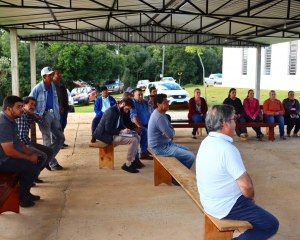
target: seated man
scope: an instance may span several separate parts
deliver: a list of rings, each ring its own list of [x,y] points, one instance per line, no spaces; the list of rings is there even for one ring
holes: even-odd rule
[[[255,204],[253,184],[244,166],[239,151],[232,143],[232,137],[235,131],[235,120],[234,116],[235,112],[233,106],[225,105],[216,105],[210,108],[205,121],[209,134],[202,142],[197,155],[196,162],[196,174],[198,190],[200,194],[200,201],[204,208],[205,212],[219,219],[232,219],[249,221],[252,225],[254,229],[248,229],[237,238],[233,239],[267,239],[277,232],[279,225],[278,220],[270,213]]]
[[[165,156],[172,156],[178,159],[185,166],[190,169],[194,161],[195,157],[193,153],[189,151],[187,147],[173,143],[172,140],[175,134],[175,132],[172,126],[168,120],[165,113],[169,108],[168,100],[167,99],[167,95],[163,94],[157,94],[154,99],[154,104],[156,108],[152,114],[148,126],[148,140],[149,146],[154,153],[158,155]],[[174,185],[178,184],[173,178],[172,180]]]
[[[291,135],[291,131],[294,127],[293,135],[291,136],[295,137],[299,137],[298,132],[300,128],[300,105],[298,100],[294,98],[294,91],[289,91],[288,94],[288,98],[284,99],[282,103],[285,111],[284,118],[284,120],[287,126],[287,136],[290,137]]]
[[[0,171],[13,172],[20,173],[21,177],[19,183],[19,205],[22,207],[30,207],[35,205],[34,201],[40,200],[40,197],[30,194],[30,189],[32,185],[37,178],[40,172],[42,161],[39,161],[39,155],[31,152],[20,139],[18,135],[18,127],[14,119],[21,117],[23,110],[23,101],[20,97],[14,96],[7,96],[3,102],[3,110],[0,114]]]
[[[276,92],[273,90],[271,90],[269,94],[270,96],[270,98],[264,101],[263,106],[263,117],[265,122],[270,123],[278,122],[279,124],[280,139],[284,140],[286,139],[284,135],[284,119],[283,114],[284,116],[285,111],[281,102],[277,99],[276,98]]]
[[[36,99],[33,97],[26,97],[23,99],[24,103],[23,108],[23,112],[20,118],[18,118],[15,120],[18,126],[19,134],[19,136],[21,140],[28,148],[31,152],[42,156],[42,163],[40,171],[42,171],[45,167],[49,168],[49,162],[54,156],[54,152],[52,148],[39,144],[31,142],[30,138],[29,137],[29,127],[30,123],[34,122],[41,123],[44,119],[38,115],[34,113],[35,108],[36,104]],[[42,180],[37,178],[35,181],[36,183],[40,183],[44,182]]]
[[[116,101],[112,96],[108,95],[108,90],[106,86],[104,86],[100,88],[101,96],[98,97],[95,102],[94,107],[94,111],[96,115],[92,122],[91,131],[92,129],[92,135],[93,133],[97,127],[105,111],[112,106],[116,105]],[[92,138],[91,141],[92,143],[96,141],[96,139]]]
[[[140,137],[136,134],[132,134],[132,136],[123,136],[119,134],[129,134],[131,133],[130,129],[126,128],[123,123],[122,114],[127,113],[130,109],[134,108],[133,100],[129,98],[123,98],[118,104],[113,106],[106,110],[101,120],[93,134],[92,137],[101,141],[107,144],[112,144],[116,146],[121,145],[129,145],[126,161],[122,167],[123,170],[132,173],[137,173],[139,172],[136,168],[134,161],[136,152],[140,139]]]

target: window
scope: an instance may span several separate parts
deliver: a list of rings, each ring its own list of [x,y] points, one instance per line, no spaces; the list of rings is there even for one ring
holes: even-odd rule
[[[271,46],[270,46],[266,48],[265,49],[265,67],[264,72],[265,70],[264,74],[266,75],[270,75],[271,71]]]
[[[290,46],[289,63],[289,75],[296,75],[297,59],[297,46],[298,42],[296,41],[292,41],[294,42],[290,42]]]
[[[242,63],[242,73],[243,75],[247,75],[247,70],[248,54],[248,48],[243,48],[243,52]]]

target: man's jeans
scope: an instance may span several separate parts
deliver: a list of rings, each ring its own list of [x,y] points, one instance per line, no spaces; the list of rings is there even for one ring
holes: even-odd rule
[[[53,160],[54,154],[54,152],[52,148],[39,144],[35,143],[30,143],[34,146],[27,146],[29,150],[33,153],[41,155],[43,157],[43,161],[42,162],[40,171],[42,171],[47,165],[52,158]]]
[[[239,236],[232,239],[239,240],[264,240],[269,238],[277,232],[279,227],[279,223],[277,218],[242,195],[238,199],[231,210],[229,214],[224,218],[228,219],[243,220],[247,221],[253,225],[253,229],[249,229]]]
[[[172,156],[179,160],[181,163],[189,169],[190,169],[194,161],[195,157],[193,153],[189,151],[187,147],[177,144],[174,143],[170,141],[169,143],[163,146],[161,147],[163,148],[151,148],[151,149],[154,153],[155,154],[161,156]]]
[[[102,116],[96,116],[93,120],[92,122],[91,129],[92,134],[93,134],[101,120]]]
[[[38,162],[37,164],[33,164],[33,163],[27,160],[21,159],[16,159],[10,158],[5,161],[5,162],[1,163],[0,167],[0,171],[12,172],[21,173],[21,177],[19,181],[19,199],[24,200],[31,187],[33,183],[37,178],[40,173],[40,169],[42,164],[42,161]]]
[[[68,108],[67,108],[63,110],[65,111],[64,112],[60,114],[60,122],[63,133],[65,128],[67,124],[68,111],[69,113]]]
[[[45,120],[41,123],[39,125],[40,130],[42,133],[43,143],[44,145],[52,148],[54,152],[54,157],[55,157],[61,148],[65,140],[65,139],[59,120],[55,119],[54,113],[48,112],[45,116]],[[49,164],[52,168],[58,164],[57,160],[54,158],[50,160]],[[51,144],[51,138],[50,134],[51,132],[54,136],[55,134],[56,139]]]
[[[147,153],[148,145],[147,129],[148,128],[140,128],[142,132],[142,135],[140,137],[140,143],[141,153]]]
[[[235,130],[236,134],[240,137],[240,134],[243,133],[247,133],[247,128],[243,127],[245,128],[237,128],[236,126]],[[241,116],[235,121],[238,123],[246,123],[246,121],[244,117],[242,116]]]
[[[198,114],[193,114],[192,117],[192,121],[195,123],[200,123],[205,122],[206,114],[203,114],[203,116],[201,116]],[[192,135],[196,135],[197,128],[193,128]],[[207,128],[206,131],[208,134]]]
[[[264,114],[263,117],[265,122],[270,123],[278,122],[279,123],[279,127],[280,137],[283,137],[284,135],[284,117],[281,115],[275,116]]]
[[[123,145],[129,145],[127,153],[127,157],[126,160],[133,162],[135,159],[136,154],[138,146],[140,140],[140,136],[136,134],[134,134],[133,137],[128,137],[116,135],[114,137],[112,143],[114,146]]]

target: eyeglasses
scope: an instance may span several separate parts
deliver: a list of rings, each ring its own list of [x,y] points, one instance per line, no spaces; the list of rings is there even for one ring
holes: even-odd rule
[[[237,120],[237,118],[234,118],[229,120],[233,120],[235,123]]]

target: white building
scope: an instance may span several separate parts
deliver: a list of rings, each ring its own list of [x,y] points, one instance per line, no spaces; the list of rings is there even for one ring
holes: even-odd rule
[[[291,90],[300,91],[300,56],[298,49],[300,46],[300,41],[294,41],[290,42],[275,44],[261,50],[261,76],[260,89],[275,90]],[[256,62],[256,48],[223,48],[223,81],[222,85],[227,87],[246,88],[255,88]]]

